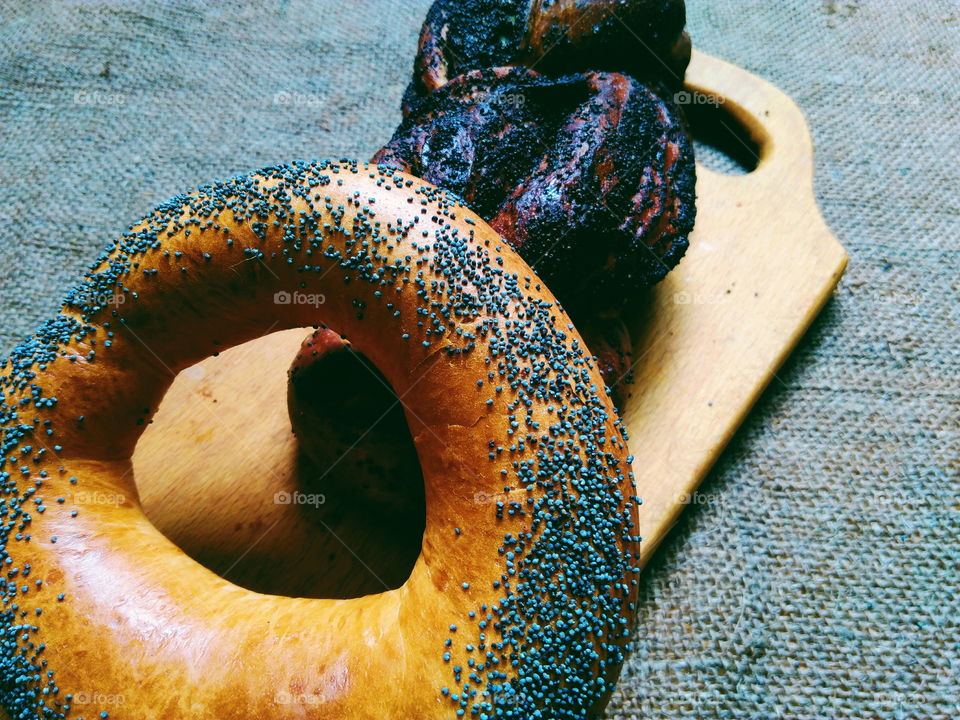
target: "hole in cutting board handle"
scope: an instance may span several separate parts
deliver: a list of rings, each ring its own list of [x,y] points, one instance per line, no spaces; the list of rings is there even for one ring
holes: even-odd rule
[[[759,165],[765,134],[760,127],[754,132],[737,117],[743,113],[732,101],[716,93],[711,93],[699,88],[688,87],[675,95],[675,99],[684,111],[694,141],[697,162],[709,169],[726,175],[740,175],[753,172]]]

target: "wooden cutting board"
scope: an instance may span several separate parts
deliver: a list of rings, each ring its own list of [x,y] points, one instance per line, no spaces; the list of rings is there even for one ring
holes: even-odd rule
[[[831,294],[848,259],[820,217],[813,195],[813,148],[808,128],[798,107],[778,89],[739,68],[702,53],[695,53],[688,75],[689,100],[705,131],[733,128],[743,134],[743,146],[760,157],[755,170],[745,175],[723,175],[698,166],[699,221],[686,259],[648,298],[647,311],[633,323],[636,367],[632,392],[624,408],[642,498],[641,527],[645,559],[659,545],[728,441]],[[380,591],[403,583],[419,548],[416,523],[407,518],[366,515],[363,508],[283,502],[295,492],[316,493],[320,469],[301,456],[291,432],[286,405],[286,372],[307,329],[272,334],[202,362],[178,375],[133,458],[135,478],[149,516],[173,541],[212,570],[237,583],[259,591],[314,597],[348,596]]]

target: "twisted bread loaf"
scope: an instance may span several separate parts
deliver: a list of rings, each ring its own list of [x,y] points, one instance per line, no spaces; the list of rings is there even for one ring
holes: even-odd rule
[[[409,114],[420,100],[458,76],[474,70],[505,66],[528,66],[546,74],[557,75],[593,70],[611,71],[627,74],[642,82],[673,90],[680,90],[691,53],[690,37],[684,30],[686,19],[684,0],[436,0],[431,7],[421,31],[413,78],[404,97],[404,113]]]

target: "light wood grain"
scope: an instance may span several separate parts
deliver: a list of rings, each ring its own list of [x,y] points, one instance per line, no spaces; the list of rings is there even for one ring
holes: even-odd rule
[[[718,98],[729,117],[746,127],[761,153],[757,170],[742,176],[726,176],[698,167],[699,217],[690,251],[677,270],[653,291],[648,312],[635,323],[635,382],[623,412],[636,458],[634,468],[644,502],[640,518],[645,560],[659,545],[714,461],[830,295],[846,265],[846,254],[822,221],[813,196],[812,142],[802,114],[788,97],[761,79],[718,59],[696,52],[688,75],[690,90]],[[205,361],[179,375],[134,454],[135,476],[147,513],[168,536],[214,571],[258,591],[311,596],[349,596],[400,584],[411,562],[409,525],[404,518],[372,518],[355,508],[274,503],[277,492],[320,492],[313,482],[322,472],[298,455],[286,410],[286,372],[306,329],[269,335]]]
[[[688,89],[708,98],[721,98],[723,110],[748,130],[760,153],[757,169],[746,175],[722,175],[698,166],[698,221],[689,252],[677,269],[655,288],[650,314],[634,330],[637,358],[632,395],[623,413],[636,459],[634,468],[644,502],[640,525],[647,560],[666,535],[729,440],[832,293],[846,265],[848,256],[823,222],[813,195],[813,147],[808,128],[800,109],[782,92],[754,75],[721,60],[696,52],[688,73]]]

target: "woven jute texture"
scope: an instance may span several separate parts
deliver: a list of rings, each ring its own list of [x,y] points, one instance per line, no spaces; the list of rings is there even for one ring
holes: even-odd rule
[[[851,253],[851,264],[838,292],[743,427],[675,531],[644,574],[636,649],[609,709],[610,718],[960,718],[960,371],[958,213],[960,206],[960,7],[954,0],[687,0],[695,45],[758,73],[791,94],[808,115],[817,151],[816,195],[827,221]],[[1,0],[0,15],[0,342],[3,353],[57,307],[62,292],[113,236],[160,201],[215,178],[294,158],[370,155],[393,131],[425,0],[291,0],[279,3],[39,2]]]

